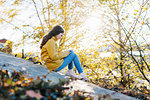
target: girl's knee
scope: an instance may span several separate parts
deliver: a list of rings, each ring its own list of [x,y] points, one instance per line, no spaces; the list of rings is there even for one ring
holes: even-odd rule
[[[74,51],[70,50],[69,50],[71,54],[75,54]]]
[[[73,55],[76,56],[77,56],[77,54],[73,52]]]
[[[69,50],[72,55],[77,56],[77,55],[73,50]]]
[[[71,55],[77,56],[75,52],[71,50],[70,53],[71,51]]]

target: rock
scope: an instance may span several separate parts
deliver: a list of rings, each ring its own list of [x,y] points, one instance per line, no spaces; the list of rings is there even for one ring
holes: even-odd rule
[[[35,80],[37,76],[39,76],[45,80],[45,81],[50,80],[51,82],[51,84],[58,84],[60,80],[63,81],[65,81],[66,80],[64,75],[59,74],[61,73],[53,72],[48,72],[50,71],[46,69],[46,66],[36,64],[32,64],[34,63],[27,60],[25,60],[21,58],[15,57],[12,55],[7,54],[0,52],[0,68],[4,69],[5,71],[6,69],[11,72],[15,69],[17,71],[24,71],[26,75],[27,73],[29,76],[30,77],[34,78]],[[45,78],[42,76],[46,76],[46,78]]]
[[[74,80],[76,81],[72,81],[72,82],[63,86],[68,87],[72,88],[69,90],[64,91],[68,94],[71,93],[73,93],[75,91],[80,91],[84,92],[87,97],[88,95],[93,97],[94,100],[99,100],[98,98],[101,97],[101,98],[100,100],[137,100],[136,98],[132,97],[122,94],[121,93],[106,89],[100,87],[91,83],[85,82],[81,80]]]
[[[51,82],[51,84],[58,84],[60,80],[64,82],[65,81],[69,79],[65,76],[59,73],[55,72],[48,72],[50,71],[46,69],[46,66],[39,65],[37,64],[32,64],[34,63],[20,58],[15,57],[11,55],[0,52],[0,68],[5,69],[6,69],[11,72],[14,68],[17,71],[24,71],[30,76],[28,77],[33,77],[35,79],[38,75],[46,81],[50,80]],[[128,96],[125,95],[117,92],[102,88],[98,86],[91,83],[85,82],[81,80],[73,80],[73,81],[68,84],[68,83],[63,86],[66,87],[70,87],[70,89],[65,91],[67,94],[72,93],[76,91],[80,91],[85,92],[85,95],[89,95],[93,97],[94,100],[98,100],[99,97],[103,97],[102,98],[101,100],[110,100],[114,99],[125,100],[137,100],[136,98]]]

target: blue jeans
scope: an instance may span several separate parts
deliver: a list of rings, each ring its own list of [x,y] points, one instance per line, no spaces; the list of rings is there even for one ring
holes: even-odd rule
[[[64,62],[63,63],[60,67],[56,69],[56,72],[61,70],[67,66],[68,64],[68,69],[71,70],[69,69],[73,69],[73,62],[75,66],[78,71],[79,74],[83,72],[83,69],[80,63],[78,56],[71,50],[70,54],[66,57],[64,58]]]

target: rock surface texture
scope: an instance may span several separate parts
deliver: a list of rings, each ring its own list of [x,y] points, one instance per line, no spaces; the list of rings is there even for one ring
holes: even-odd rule
[[[59,83],[60,80],[65,81],[65,76],[55,72],[51,72],[50,74],[49,70],[46,69],[46,66],[39,65],[37,64],[33,64],[33,62],[29,61],[16,57],[15,57],[12,55],[7,54],[0,52],[0,70],[1,68],[5,70],[6,69],[11,72],[12,71],[15,69],[17,71],[24,71],[25,73],[26,74],[30,76],[28,77],[37,78],[35,77],[40,76],[41,78],[44,76],[46,76],[46,78],[43,78],[45,81],[49,80],[53,81],[50,83],[55,84]]]
[[[44,76],[46,76],[46,78],[43,78],[45,81],[49,80],[53,81],[50,83],[54,84],[58,84],[61,79],[61,81],[65,81],[69,78],[67,78],[63,75],[59,73],[55,72],[48,72],[50,71],[46,69],[46,66],[39,65],[37,64],[33,64],[32,62],[19,58],[15,57],[11,55],[0,52],[0,68],[5,69],[3,70],[7,69],[9,71],[13,71],[15,69],[17,71],[23,71],[31,77],[36,78],[38,76],[42,77],[41,78]],[[99,95],[100,96],[104,96],[105,94],[106,98],[104,99],[108,100],[112,99],[129,100],[137,100],[136,98],[128,96],[125,95],[117,92],[105,89],[93,84],[80,80],[73,80],[75,81],[71,81],[69,84],[63,85],[66,87],[71,87],[70,89],[65,92],[67,93],[71,93],[75,91],[81,91],[87,93],[87,95],[92,95],[94,100],[98,100]]]

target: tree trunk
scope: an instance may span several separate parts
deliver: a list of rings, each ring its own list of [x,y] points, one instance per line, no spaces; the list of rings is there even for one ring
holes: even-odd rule
[[[119,50],[120,58],[120,62],[119,66],[120,64],[121,77],[122,77],[120,83],[121,81],[121,84],[125,87],[126,86],[126,82],[124,81],[126,81],[125,76],[125,70],[123,66],[123,49],[120,45]],[[118,31],[119,40],[119,44],[123,45],[121,44],[123,44],[122,41],[121,28],[119,15],[118,11],[116,11],[117,17],[118,30],[117,33]]]

